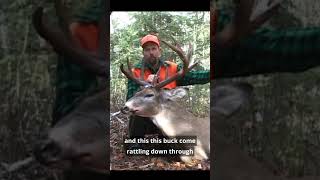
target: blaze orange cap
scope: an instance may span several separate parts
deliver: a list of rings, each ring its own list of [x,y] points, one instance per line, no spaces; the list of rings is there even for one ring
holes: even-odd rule
[[[145,43],[150,42],[152,42],[156,44],[160,47],[160,43],[158,37],[154,35],[149,34],[145,36],[141,39],[141,47],[143,47]]]

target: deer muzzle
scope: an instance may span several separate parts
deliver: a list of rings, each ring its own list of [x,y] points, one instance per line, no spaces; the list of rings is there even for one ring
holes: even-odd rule
[[[125,106],[123,107],[122,107],[120,111],[124,114],[136,114],[136,112],[140,111],[138,109],[127,107],[129,106]]]
[[[124,106],[120,109],[121,113],[126,114],[130,113],[129,112],[129,107],[125,106]]]
[[[90,153],[78,153],[71,149],[64,149],[64,147],[58,143],[50,139],[48,139],[36,145],[34,149],[34,154],[36,159],[41,163],[47,166],[59,168],[69,168],[71,167],[73,163],[85,163],[90,160]]]

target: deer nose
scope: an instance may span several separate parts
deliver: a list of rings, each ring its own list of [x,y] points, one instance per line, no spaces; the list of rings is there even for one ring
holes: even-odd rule
[[[128,106],[125,106],[121,108],[121,112],[124,114],[128,114],[130,110]]]
[[[48,139],[36,145],[34,149],[34,155],[35,157],[40,163],[45,164],[45,165],[50,163],[51,162],[56,161],[58,157],[62,150],[60,146],[52,140],[50,140]]]

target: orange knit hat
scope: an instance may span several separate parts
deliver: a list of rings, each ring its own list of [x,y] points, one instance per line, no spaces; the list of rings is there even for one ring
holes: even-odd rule
[[[154,35],[149,34],[145,36],[141,39],[141,47],[143,47],[145,43],[150,42],[152,42],[156,44],[160,47],[160,43],[158,37]]]

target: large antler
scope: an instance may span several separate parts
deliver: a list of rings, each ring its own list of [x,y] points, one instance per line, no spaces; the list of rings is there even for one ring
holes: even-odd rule
[[[151,85],[151,84],[143,80],[143,77],[143,76],[142,77],[141,79],[139,79],[135,77],[134,76],[132,72],[132,68],[128,59],[127,60],[127,65],[128,67],[126,71],[124,68],[122,63],[120,66],[120,68],[123,74],[129,79],[133,81],[142,86]],[[144,71],[144,68],[141,69]],[[142,75],[144,74],[142,72]]]
[[[106,55],[101,54],[97,56],[97,55],[89,52],[77,46],[73,42],[72,43],[68,34],[67,26],[68,22],[62,23],[62,28],[57,28],[53,29],[43,22],[45,22],[43,15],[43,8],[39,6],[36,10],[33,15],[33,24],[35,28],[39,35],[49,42],[57,53],[69,57],[66,59],[72,62],[79,65],[86,69],[90,72],[96,75],[107,77],[107,67],[108,69]],[[107,28],[103,28],[100,35],[106,37],[104,42],[108,42],[107,34],[105,30]],[[63,10],[61,1],[56,1],[56,6]],[[57,14],[61,17],[66,16],[65,14],[61,14],[61,9],[60,12],[57,8]],[[101,42],[100,45],[104,45]],[[105,21],[105,26],[107,23]]]
[[[229,24],[219,33],[217,35],[215,39],[216,46],[231,46],[240,39],[248,35],[265,22],[273,15],[279,6],[282,0],[259,0],[261,1],[253,0],[239,0],[236,4],[235,12],[233,21]]]
[[[195,63],[189,66],[190,60],[190,56],[191,56],[190,52],[192,48],[191,44],[189,44],[189,51],[188,56],[185,56],[185,54],[182,50],[181,48],[178,48],[172,45],[165,41],[161,40],[162,42],[168,46],[174,51],[175,51],[183,62],[183,67],[179,72],[165,80],[155,85],[155,88],[159,88],[163,87],[168,84],[176,80],[177,79],[182,77],[189,71],[197,65],[197,63]]]
[[[159,75],[160,69],[159,69],[153,82],[151,83],[146,82],[143,78],[144,74],[144,61],[142,64],[140,79],[135,77],[134,76],[132,72],[132,68],[128,59],[127,60],[127,66],[128,66],[127,70],[124,69],[124,65],[122,64],[121,63],[120,68],[123,74],[129,79],[133,81],[142,86],[152,86],[156,88],[161,88],[175,80],[181,77],[182,77],[189,71],[197,65],[197,63],[195,63],[189,66],[191,54],[191,51],[192,47],[190,43],[189,48],[189,52],[187,56],[185,56],[185,55],[181,48],[176,47],[172,45],[165,41],[161,40],[162,42],[168,46],[179,55],[179,56],[183,62],[183,68],[178,72],[174,75],[159,83],[155,82],[157,81]]]
[[[67,38],[71,41],[71,34],[69,30],[69,26],[71,23],[71,18],[69,13],[68,15],[69,9],[63,4],[65,3],[61,0],[54,0],[54,5],[57,17],[58,17],[60,27],[64,33]]]

